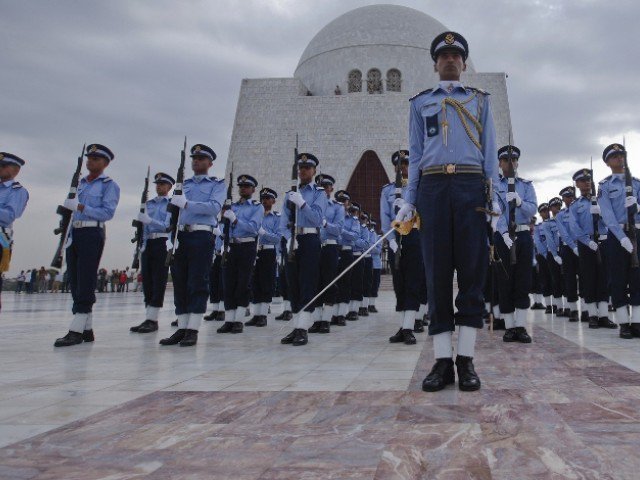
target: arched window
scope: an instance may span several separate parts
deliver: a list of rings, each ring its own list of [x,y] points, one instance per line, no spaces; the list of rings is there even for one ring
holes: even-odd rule
[[[367,75],[367,89],[368,93],[382,93],[382,83],[381,74],[380,70],[376,69],[370,69]]]
[[[362,90],[362,73],[357,69],[349,72],[348,81],[348,93],[361,92]]]
[[[386,90],[393,92],[401,92],[401,72],[397,69],[390,69],[387,73],[387,86]]]

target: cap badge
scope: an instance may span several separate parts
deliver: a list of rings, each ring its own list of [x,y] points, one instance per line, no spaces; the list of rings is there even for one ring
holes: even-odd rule
[[[622,149],[620,145],[616,144],[614,144],[612,148],[612,150],[619,151],[623,150]]]
[[[444,40],[447,45],[451,45],[454,43],[455,39],[454,35],[452,33],[448,33],[445,37]]]
[[[89,150],[90,153],[93,153],[97,151],[97,149],[96,145],[92,145]]]
[[[194,147],[194,151],[196,152],[200,152],[202,149],[203,148],[199,145],[197,145]]]
[[[4,159],[4,155],[2,154],[0,154],[0,161]]]
[[[307,156],[303,154],[302,156],[301,154],[301,160],[305,161],[307,160]]]

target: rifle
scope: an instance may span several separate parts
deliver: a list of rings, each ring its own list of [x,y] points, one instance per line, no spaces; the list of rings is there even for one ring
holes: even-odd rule
[[[395,170],[394,195],[396,200],[402,198],[402,192],[403,182],[401,165],[402,153],[399,147],[398,152],[398,159],[396,165]],[[398,246],[397,250],[394,254],[394,270],[399,271],[401,263],[402,239],[402,235],[396,231],[395,235]],[[400,207],[396,206],[394,209],[394,214],[397,216]]]
[[[635,225],[635,214],[638,207],[631,207],[627,208],[627,222],[625,229],[626,233],[632,244],[633,250],[631,254],[630,253],[631,268],[638,268],[640,264],[639,263],[637,248],[637,239]],[[633,196],[633,181],[631,173],[628,166],[627,153],[625,149],[624,156],[625,180],[625,187],[626,197]],[[623,137],[623,147],[625,142]]]
[[[171,214],[169,229],[172,247],[167,253],[165,262],[165,266],[171,266],[174,258],[176,249],[178,232],[178,227],[181,213],[181,209],[170,203],[168,204],[167,209]],[[182,195],[183,191],[184,174],[187,142],[187,138],[185,135],[183,148],[181,152],[181,156],[180,163],[176,177],[174,195]]]
[[[591,206],[597,206],[597,197],[593,169],[593,160],[591,156],[590,174],[591,173]],[[599,245],[599,230],[598,226],[599,220],[599,214],[592,214],[593,230],[593,240]],[[600,250],[599,246],[596,252],[597,259],[598,265],[602,263]]]
[[[223,249],[222,254],[222,265],[226,265],[227,256],[229,248],[229,244],[231,232],[231,221],[223,216],[222,220],[224,227]],[[222,213],[227,210],[231,208],[232,202],[233,180],[233,161],[230,172],[229,183],[227,189],[227,195],[222,209]]]
[[[56,213],[60,215],[59,225],[54,231],[54,235],[60,235],[60,240],[51,263],[51,267],[59,270],[62,268],[63,260],[63,252],[70,233],[71,220],[72,218],[73,212],[61,205],[58,205]],[[77,189],[83,161],[83,157],[86,147],[86,143],[82,149],[81,155],[77,158],[77,166],[72,178],[70,188],[67,197],[69,199],[74,199],[77,194]]]
[[[288,261],[293,262],[295,258],[295,249],[297,246],[297,238],[296,234],[297,224],[297,207],[293,202],[289,202],[289,207],[291,214],[290,231],[291,235],[291,239],[288,254]],[[297,191],[298,179],[297,159],[298,155],[298,134],[296,134],[296,144],[294,150],[294,158],[291,177],[291,191]]]
[[[144,224],[135,218],[132,222],[132,226],[135,227],[135,231],[134,236],[131,240],[132,243],[136,243],[133,260],[132,263],[131,268],[135,270],[139,269],[140,265],[140,258],[143,241]],[[150,171],[150,167],[149,165],[145,179],[143,192],[141,198],[140,213],[146,213],[147,208],[146,204],[148,199],[148,194]]]
[[[508,205],[508,230],[509,236],[513,243],[512,244],[510,250],[510,264],[514,266],[517,262],[516,241],[517,237],[516,232],[516,200],[511,200]],[[511,126],[509,129],[509,145],[508,149],[509,161],[509,167],[505,173],[508,181],[508,192],[512,193],[515,192],[515,188],[516,172],[513,164],[512,155],[512,137]]]

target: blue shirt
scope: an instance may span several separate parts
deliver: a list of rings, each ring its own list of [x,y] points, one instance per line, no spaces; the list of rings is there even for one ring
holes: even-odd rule
[[[369,231],[367,226],[360,224],[358,220],[359,230],[359,235],[355,242],[353,249],[354,252],[363,252],[370,247],[369,238]]]
[[[535,249],[538,254],[546,258],[548,251],[546,243],[546,239],[545,224],[548,220],[544,220],[543,222],[535,225],[534,229],[534,233],[533,237]]]
[[[372,259],[373,269],[382,269],[382,262],[381,258],[382,248],[382,241],[372,250]],[[379,240],[381,236],[372,231],[373,235],[373,243]]]
[[[171,214],[166,210],[169,203],[169,196],[156,196],[156,197],[146,202],[146,212],[152,219],[151,223],[144,226],[144,238],[146,239],[150,233],[166,233],[170,225]]]
[[[20,217],[23,213],[29,198],[27,190],[18,182],[14,180],[10,180],[0,183],[0,227],[11,228],[14,220]]]
[[[88,177],[84,177],[80,180],[77,191],[78,193],[77,197],[80,204],[84,205],[84,211],[74,211],[72,221],[94,221],[105,222],[112,219],[119,202],[120,192],[119,186],[108,176],[102,174],[92,181],[88,181]]]
[[[281,216],[279,212],[273,210],[266,213],[263,212],[262,222],[261,227],[267,232],[259,236],[259,243],[262,245],[273,245],[280,249],[281,240],[283,233],[281,229],[280,218]]]
[[[395,215],[393,204],[396,199],[395,196],[395,183],[390,183],[385,185],[384,185],[381,191],[380,206],[381,227],[383,232],[389,231],[391,227],[391,224],[395,218],[396,214]],[[406,186],[402,187],[402,196],[406,195],[407,187]]]
[[[183,188],[183,193],[188,201],[186,207],[181,211],[179,224],[186,225],[200,224],[213,226],[217,226],[217,216],[226,197],[226,188],[223,180],[203,175],[197,175],[184,181]]]
[[[408,186],[404,199],[415,206],[417,189],[422,170],[430,166],[450,164],[459,164],[481,166],[487,179],[491,179],[494,185],[498,185],[498,167],[496,137],[490,101],[487,94],[476,89],[468,88],[457,82],[455,87],[450,93],[440,86],[449,82],[441,82],[437,87],[417,95],[410,100],[409,140],[409,163]],[[480,148],[477,147],[467,134],[460,118],[453,106],[444,103],[447,96],[463,103],[465,107],[482,126],[480,134],[471,121],[466,119],[469,129],[475,139],[479,140]]]
[[[298,190],[301,194],[305,202],[301,208],[297,208],[297,228],[320,228],[322,225],[328,202],[325,190],[313,184],[308,184],[300,186]],[[288,225],[292,220],[291,211],[289,207],[289,192],[286,192],[284,202],[285,207],[284,213],[281,217],[281,225],[286,229]]]
[[[356,241],[360,236],[360,225],[359,220],[355,217],[350,215],[346,215],[344,219],[343,226],[341,233],[340,240],[340,246],[349,246],[354,247]]]
[[[515,178],[515,190],[519,195],[522,201],[521,205],[515,207],[515,221],[517,225],[528,225],[531,219],[535,214],[537,210],[537,202],[536,193],[531,181],[519,178]],[[494,190],[498,198],[502,214],[498,220],[497,229],[501,234],[508,232],[509,220],[509,206],[506,197],[508,190],[508,179],[505,177],[501,177],[498,184],[495,185]]]
[[[585,245],[588,245],[593,239],[593,217],[590,212],[591,204],[591,199],[588,197],[582,196],[571,205],[569,221],[571,230],[576,240]],[[598,223],[598,231],[600,235],[606,234],[606,228],[600,217]]]
[[[626,237],[621,224],[626,224],[628,219],[627,209],[624,205],[626,195],[624,174],[616,174],[608,176],[599,183],[598,198],[602,218],[608,230],[615,235],[619,241]],[[640,189],[640,180],[633,178],[632,185],[633,196],[638,200]],[[639,215],[636,213],[634,222],[639,223],[640,219]]]
[[[570,205],[570,206],[562,210],[557,214],[556,219],[556,224],[561,241],[568,245],[572,249],[577,248],[576,244],[577,240],[575,234],[572,230],[570,224],[571,211],[575,202]]]
[[[320,230],[320,237],[323,242],[327,240],[332,240],[339,241],[344,223],[345,213],[343,205],[333,200],[328,200],[327,207],[325,213],[326,225]]]
[[[545,244],[548,252],[554,256],[558,255],[560,239],[557,224],[556,218],[550,218],[550,219],[542,223],[542,227],[544,234]]]
[[[264,208],[261,203],[251,200],[246,200],[242,199],[237,202],[232,203],[231,209],[236,215],[236,221],[230,226],[230,239],[253,237],[257,238],[259,229],[262,223],[264,212]]]

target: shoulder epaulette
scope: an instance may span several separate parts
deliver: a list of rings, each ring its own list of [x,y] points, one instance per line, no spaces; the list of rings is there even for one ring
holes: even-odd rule
[[[12,188],[14,189],[23,188],[21,184],[17,181],[13,183]]]
[[[281,213],[279,211],[275,211],[273,212],[275,216],[281,216]]]
[[[209,180],[221,182],[225,180],[223,179],[219,179],[215,176],[212,176],[208,178],[211,179]]]
[[[391,183],[388,183],[384,185],[383,185],[382,189],[387,188],[385,187],[393,186],[394,184],[394,182],[389,182]]]
[[[103,183],[106,183],[112,181],[112,178],[107,176],[102,179]]]
[[[415,95],[408,100],[411,101],[420,96],[424,94],[429,93],[433,91],[433,88],[429,88],[429,89],[423,91]]]
[[[606,182],[611,179],[612,176],[610,175],[606,177],[599,182],[600,185]]]
[[[637,178],[632,176],[632,179],[636,181],[640,181],[640,179]]]
[[[313,187],[316,189],[314,190],[321,191],[319,190],[324,191],[324,188],[316,184],[313,184]]]
[[[518,177],[521,181],[525,183],[530,183],[528,184],[532,183],[532,180],[524,179],[520,177]]]
[[[480,89],[481,88],[471,87],[465,87],[468,89],[481,94],[486,95],[490,95],[489,93],[484,90]]]

